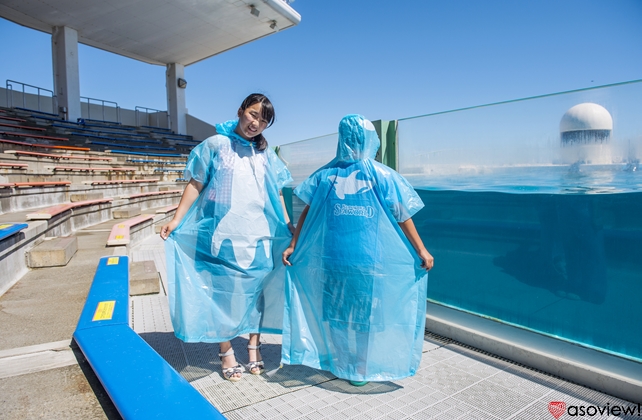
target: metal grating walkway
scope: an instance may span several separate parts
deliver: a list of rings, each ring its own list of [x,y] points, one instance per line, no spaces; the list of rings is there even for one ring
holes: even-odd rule
[[[288,366],[278,369],[280,358],[280,336],[262,334],[262,354],[268,373],[258,376],[247,374],[237,383],[226,381],[221,376],[217,344],[184,343],[173,336],[166,295],[160,294],[131,298],[132,328],[203,395],[229,419],[491,419],[555,419],[549,410],[549,402],[564,402],[568,410],[582,406],[591,414],[591,407],[604,413],[580,418],[611,419],[641,419],[638,405],[548,375],[429,333],[425,337],[422,361],[416,376],[393,382],[370,383],[362,387],[355,387],[329,373],[301,366]],[[164,282],[165,276],[163,241],[156,235],[130,251],[133,261],[154,260]],[[247,363],[247,337],[239,337],[232,341],[239,362]],[[607,415],[604,409],[619,406],[636,410],[632,415]],[[561,419],[571,416],[572,412],[568,411]]]

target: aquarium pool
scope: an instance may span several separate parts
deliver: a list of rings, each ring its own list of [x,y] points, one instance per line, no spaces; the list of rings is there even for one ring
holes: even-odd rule
[[[635,165],[612,165],[597,167],[584,165],[516,168],[465,168],[455,176],[408,176],[426,205],[413,219],[426,245],[435,258],[435,267],[429,275],[428,300],[635,360],[642,361],[642,218],[642,179]]]

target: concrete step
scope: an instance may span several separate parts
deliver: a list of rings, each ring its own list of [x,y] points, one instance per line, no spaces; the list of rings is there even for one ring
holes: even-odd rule
[[[129,206],[125,207],[115,210],[114,209],[112,213],[114,219],[128,219],[136,216],[141,215],[141,206]]]
[[[104,198],[104,196],[102,192],[86,192],[82,193],[70,194],[70,201],[72,202],[76,202],[92,200],[100,199]]]
[[[31,268],[38,268],[60,266],[65,266],[77,251],[78,247],[78,240],[74,235],[67,237],[62,237],[46,240],[32,249],[27,254],[27,265]]]
[[[156,268],[154,261],[150,260],[144,261],[132,262],[130,265],[130,281],[129,279],[130,288],[129,295],[133,296],[149,294],[158,294],[160,291],[160,283],[159,274]]]

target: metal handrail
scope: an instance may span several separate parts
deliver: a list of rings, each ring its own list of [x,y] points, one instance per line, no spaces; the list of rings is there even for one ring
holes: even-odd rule
[[[116,102],[105,100],[94,98],[80,96],[81,102],[83,99],[87,100],[87,119],[91,120],[91,116],[90,112],[91,106],[91,101],[100,102],[102,109],[102,121],[107,121],[105,118],[105,104],[107,103],[115,105],[115,107],[117,114],[117,118],[116,122],[120,124],[120,108]]]
[[[52,103],[52,112],[57,113],[56,101],[56,97],[53,91],[48,89],[42,88],[32,85],[12,80],[6,79],[6,85],[7,104],[9,107],[13,107],[13,84],[18,84],[22,86],[22,92],[23,104],[22,108],[29,109],[26,105],[26,96],[25,87],[33,88],[37,90],[37,95],[38,107],[37,111],[42,112],[41,107],[40,99],[42,95],[39,93],[42,91],[51,93]]]
[[[156,122],[155,126],[161,128],[160,125],[159,118],[159,114],[164,113],[167,117],[167,111],[164,111],[156,109],[140,106],[135,106],[135,112],[136,124],[140,126],[139,121],[139,116],[141,112],[141,110],[145,110],[144,111],[147,116],[147,123],[150,122],[149,121],[148,117],[150,112],[148,111],[154,111],[152,112],[156,114]],[[142,125],[148,125],[144,124]]]

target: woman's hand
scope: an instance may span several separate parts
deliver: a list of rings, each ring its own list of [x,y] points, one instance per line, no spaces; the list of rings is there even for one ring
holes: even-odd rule
[[[419,257],[422,261],[421,267],[426,269],[426,271],[428,271],[433,268],[434,264],[434,259],[432,255],[425,249],[423,249],[418,255]]]
[[[168,223],[161,228],[160,235],[163,240],[166,240],[174,229],[178,226],[178,222],[173,219],[173,220]]]
[[[292,266],[292,265],[289,261],[290,254],[291,255],[294,251],[295,247],[292,245],[291,245],[283,252],[282,257],[282,261],[284,265],[288,266]]]

